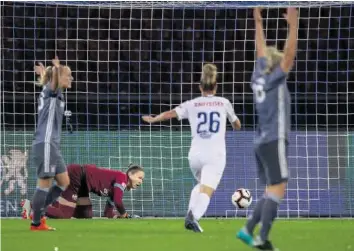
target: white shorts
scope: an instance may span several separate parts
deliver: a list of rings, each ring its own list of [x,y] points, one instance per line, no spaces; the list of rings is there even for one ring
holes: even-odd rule
[[[218,186],[222,177],[226,164],[226,154],[209,154],[195,153],[197,154],[190,153],[188,158],[191,170],[195,178],[200,184],[205,185],[214,189],[215,191]]]

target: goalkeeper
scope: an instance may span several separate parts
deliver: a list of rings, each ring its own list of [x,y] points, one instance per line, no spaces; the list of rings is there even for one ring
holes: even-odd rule
[[[142,166],[130,164],[126,173],[116,170],[100,168],[93,164],[82,165],[74,164],[70,164],[67,168],[70,179],[70,184],[68,188],[62,192],[58,200],[47,208],[45,215],[50,218],[64,219],[68,219],[73,217],[78,218],[92,218],[92,205],[88,195],[91,192],[99,196],[108,197],[104,214],[105,217],[112,218],[135,218],[139,216],[132,216],[127,213],[123,204],[123,196],[125,191],[135,189],[141,185],[144,179],[144,171]],[[23,204],[23,217],[28,218],[30,214],[31,208],[30,202],[27,199]],[[114,207],[118,210],[119,216],[114,213]]]

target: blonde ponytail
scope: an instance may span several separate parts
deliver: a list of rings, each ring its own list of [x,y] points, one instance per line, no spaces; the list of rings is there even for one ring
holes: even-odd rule
[[[205,90],[213,90],[216,84],[217,74],[217,67],[213,64],[208,63],[203,66],[202,74],[201,79],[201,85],[204,91]]]
[[[51,81],[53,72],[51,66],[50,66],[46,68],[44,72],[37,80],[38,82],[36,84],[37,86],[41,86],[41,87],[45,85],[50,81]]]

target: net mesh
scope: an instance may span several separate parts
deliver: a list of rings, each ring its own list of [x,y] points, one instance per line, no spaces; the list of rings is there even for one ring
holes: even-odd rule
[[[20,216],[19,201],[23,198],[31,198],[35,188],[35,168],[30,161],[30,148],[36,121],[36,99],[41,90],[34,85],[33,64],[40,61],[48,65],[55,54],[71,67],[75,81],[72,89],[64,93],[67,101],[62,142],[62,153],[67,163],[93,163],[106,168],[123,169],[131,162],[141,163],[146,169],[146,179],[142,188],[125,195],[125,202],[129,211],[144,216],[183,216],[188,205],[189,195],[194,183],[187,161],[190,139],[188,122],[171,121],[152,126],[144,125],[139,118],[144,114],[157,114],[172,108],[182,102],[198,96],[198,83],[202,64],[206,62],[215,62],[220,72],[218,94],[230,99],[245,128],[239,132],[227,131],[227,166],[221,183],[208,209],[207,216],[246,216],[248,210],[236,210],[231,203],[231,195],[236,188],[245,187],[251,191],[256,201],[263,191],[257,178],[253,149],[255,115],[251,90],[249,83],[254,64],[254,26],[251,7],[258,4],[270,7],[264,10],[264,14],[267,42],[282,48],[287,34],[287,28],[282,16],[288,4],[300,6],[299,43],[296,63],[287,81],[292,97],[292,131],[290,136],[289,165],[291,178],[286,196],[278,214],[284,217],[301,217],[352,216],[354,211],[353,131],[353,60],[354,56],[353,4],[340,2],[178,2],[36,2],[28,3],[1,2],[1,13],[1,190],[2,216]],[[93,196],[95,216],[101,216],[105,200]]]

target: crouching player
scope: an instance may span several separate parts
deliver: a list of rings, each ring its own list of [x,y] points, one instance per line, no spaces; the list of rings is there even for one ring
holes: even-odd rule
[[[71,164],[67,168],[70,179],[70,185],[61,195],[58,200],[47,208],[45,215],[50,218],[64,219],[75,218],[92,218],[92,205],[88,195],[91,192],[99,196],[108,197],[104,214],[105,217],[112,218],[131,218],[137,216],[132,216],[127,213],[123,204],[123,193],[127,190],[135,189],[141,185],[144,179],[144,171],[142,166],[130,164],[126,173],[116,170],[100,168],[92,164],[85,165]],[[23,206],[23,210],[28,218],[31,210],[29,201],[26,201]],[[114,207],[118,210],[119,216],[114,213]]]

